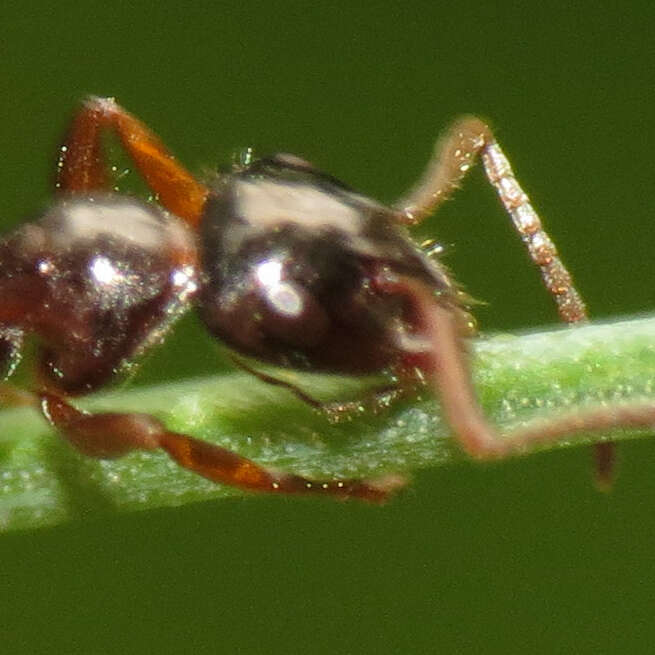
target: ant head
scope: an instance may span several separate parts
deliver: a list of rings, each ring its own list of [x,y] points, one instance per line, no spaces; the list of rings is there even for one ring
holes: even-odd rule
[[[286,154],[261,159],[218,179],[209,198],[200,227],[200,247],[204,281],[200,299],[200,312],[210,332],[240,352],[281,365],[306,369],[361,373],[377,371],[394,362],[402,354],[398,332],[403,316],[402,300],[376,289],[374,280],[382,269],[390,268],[400,275],[415,276],[431,286],[446,284],[440,270],[395,226],[395,212],[356,192],[300,159]]]

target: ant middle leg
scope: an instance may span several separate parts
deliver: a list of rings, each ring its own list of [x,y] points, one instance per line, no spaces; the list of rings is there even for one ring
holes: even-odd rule
[[[406,482],[401,476],[389,475],[373,479],[313,480],[298,475],[279,472],[264,467],[236,453],[210,443],[186,435],[168,431],[162,423],[150,415],[135,413],[90,413],[77,410],[61,396],[43,391],[40,395],[43,412],[53,426],[80,452],[96,458],[115,458],[136,450],[151,450],[162,449],[175,461],[183,467],[215,482],[257,492],[330,496],[340,499],[356,498],[373,503],[381,503]]]

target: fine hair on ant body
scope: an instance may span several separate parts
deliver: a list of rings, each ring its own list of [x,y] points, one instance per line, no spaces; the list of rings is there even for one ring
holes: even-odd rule
[[[90,413],[75,408],[71,400],[108,384],[126,364],[162,339],[175,320],[195,305],[207,330],[233,350],[237,364],[266,382],[284,386],[302,400],[331,415],[350,405],[325,406],[295,386],[259,371],[239,359],[240,355],[273,365],[309,371],[357,375],[389,371],[398,381],[390,392],[399,396],[424,383],[434,388],[455,437],[466,452],[478,459],[500,458],[583,431],[655,425],[655,404],[618,405],[578,411],[528,423],[502,436],[487,422],[473,392],[466,345],[472,323],[463,295],[438,259],[427,255],[409,237],[406,229],[432,214],[457,187],[478,156],[566,324],[585,322],[586,309],[542,224],[487,124],[470,115],[457,120],[436,144],[433,157],[414,188],[389,209],[296,157],[280,154],[247,162],[205,184],[189,174],[147,127],[109,98],[89,97],[76,112],[59,153],[55,202],[35,221],[23,225],[0,240],[0,355],[8,377],[16,366],[26,332],[39,336],[36,395],[46,418],[77,450],[94,458],[116,457],[131,451],[162,449],[182,466],[216,482],[260,492],[314,494],[381,502],[405,482],[398,474],[369,479],[316,480],[268,469],[223,447],[168,430],[158,419],[144,413]],[[158,201],[149,203],[112,191],[101,143],[104,131],[114,131]],[[598,478],[609,481],[612,467],[612,444],[597,445]]]

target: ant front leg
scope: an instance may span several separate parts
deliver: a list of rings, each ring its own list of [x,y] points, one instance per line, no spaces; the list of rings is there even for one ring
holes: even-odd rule
[[[106,167],[102,150],[102,132],[109,129],[115,131],[128,154],[162,205],[174,214],[196,227],[200,219],[209,190],[181,166],[160,141],[143,123],[123,109],[112,98],[101,98],[92,96],[87,99],[72,120],[65,140],[60,149],[57,169],[56,186],[58,190],[69,193],[94,191],[108,188]]]
[[[544,229],[540,220],[527,195],[517,181],[508,160],[487,125],[478,118],[469,116],[459,119],[436,145],[434,155],[423,175],[410,193],[396,203],[402,222],[411,225],[417,224],[436,210],[460,184],[465,175],[474,165],[476,157],[480,155],[489,181],[496,190],[503,205],[510,216],[534,263],[539,267],[544,284],[556,303],[560,317],[567,323],[584,322],[587,318],[585,305],[573,284],[571,276],[561,261],[554,244]]]
[[[43,412],[53,426],[79,451],[88,456],[99,458],[115,458],[136,450],[155,450],[161,448],[181,466],[215,482],[257,492],[330,496],[340,499],[356,498],[373,503],[381,503],[406,482],[401,476],[390,475],[375,479],[316,481],[298,475],[276,472],[219,446],[181,434],[168,431],[162,423],[150,415],[134,413],[88,413],[76,409],[60,396],[46,392],[40,394]]]
[[[383,291],[404,296],[412,309],[414,328],[426,337],[431,347],[423,353],[419,367],[431,381],[441,401],[445,416],[462,448],[472,456],[481,459],[496,459],[523,452],[530,448],[548,444],[579,433],[603,431],[618,428],[652,428],[655,423],[655,403],[637,403],[586,409],[556,416],[548,419],[532,421],[517,429],[501,434],[487,420],[477,400],[472,384],[467,352],[461,339],[456,318],[451,308],[440,304],[429,288],[412,280],[402,279],[386,280],[381,283]]]
[[[407,382],[402,385],[396,383],[375,387],[356,399],[343,401],[336,401],[324,402],[310,395],[296,385],[253,368],[240,358],[232,354],[230,358],[235,365],[264,383],[286,389],[301,401],[322,414],[332,423],[338,423],[349,419],[358,414],[370,411],[375,414],[380,413],[398,400],[411,395],[415,392],[416,384],[414,378],[407,376]]]
[[[572,277],[560,259],[555,246],[543,227],[542,223],[529,198],[518,182],[507,158],[487,125],[477,117],[467,116],[456,121],[446,134],[436,144],[433,157],[422,177],[409,194],[397,203],[402,221],[410,225],[416,224],[431,214],[457,189],[464,177],[474,164],[477,156],[481,157],[488,180],[496,190],[502,203],[528,250],[530,257],[539,268],[544,285],[555,301],[561,319],[570,324],[585,322],[587,317],[585,304],[572,282]],[[595,461],[598,484],[602,487],[610,486],[613,474],[614,444],[606,442],[595,445]]]

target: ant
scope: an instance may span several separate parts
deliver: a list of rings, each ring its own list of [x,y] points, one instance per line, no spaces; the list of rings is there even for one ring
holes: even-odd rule
[[[472,387],[465,339],[473,330],[464,295],[439,260],[416,245],[405,231],[435,211],[461,181],[478,156],[566,323],[585,322],[586,309],[541,222],[488,126],[476,117],[463,117],[437,142],[432,160],[414,188],[392,208],[385,207],[294,156],[282,154],[248,161],[206,183],[194,179],[145,125],[109,98],[90,97],[78,108],[59,153],[55,202],[35,221],[23,225],[0,240],[0,359],[9,378],[19,360],[24,333],[34,333],[41,340],[35,370],[38,401],[46,418],[78,451],[96,458],[116,457],[131,451],[162,449],[182,466],[216,482],[262,492],[317,494],[381,502],[405,482],[400,476],[322,481],[270,470],[224,448],[169,430],[156,418],[141,413],[90,413],[76,409],[70,400],[104,386],[146,349],[161,341],[176,319],[195,305],[208,331],[232,349],[237,363],[266,382],[284,386],[306,402],[330,415],[349,406],[325,406],[293,385],[260,372],[238,359],[238,354],[281,367],[356,375],[388,370],[398,382],[372,395],[402,395],[425,383],[435,389],[454,434],[465,451],[479,459],[499,458],[582,431],[655,424],[655,405],[620,405],[561,415],[499,435],[483,416]],[[113,131],[158,200],[157,205],[111,191],[101,142],[105,131]],[[597,459],[599,476],[610,480],[612,444],[600,444]]]

